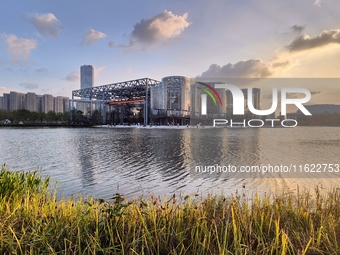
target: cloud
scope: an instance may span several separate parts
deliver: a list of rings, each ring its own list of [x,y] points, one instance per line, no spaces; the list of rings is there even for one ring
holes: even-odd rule
[[[44,68],[38,68],[40,69],[36,69],[35,72],[40,73],[47,73],[48,71],[48,69]]]
[[[315,0],[314,4],[312,4],[320,7],[321,5],[321,0]]]
[[[94,78],[98,77],[101,72],[107,67],[105,66],[100,66],[98,67],[94,67]]]
[[[167,41],[172,38],[179,36],[190,24],[187,20],[188,16],[188,12],[182,15],[176,15],[169,11],[166,10],[162,12],[149,19],[143,19],[139,22],[134,25],[134,28],[130,35],[130,42],[127,44],[121,44],[117,45],[112,41],[109,42],[109,46],[112,47],[130,48],[135,47],[138,43],[146,47],[153,44],[159,43],[163,43]]]
[[[67,76],[63,79],[71,82],[80,81],[80,72],[78,71],[74,71],[70,73],[66,75]]]
[[[97,31],[91,28],[89,28],[85,33],[83,41],[82,40],[81,44],[90,45],[91,45],[99,40],[104,38],[108,36],[104,33],[99,31]]]
[[[34,25],[41,35],[54,37],[58,37],[59,31],[63,29],[55,15],[51,13],[47,13],[45,14],[40,14],[42,15],[36,14],[28,14],[24,16],[25,19],[30,22]]]
[[[307,35],[300,36],[293,40],[289,45],[285,47],[289,52],[300,51],[311,49],[324,46],[328,44],[335,43],[340,43],[340,31],[339,29],[336,29],[332,30],[325,30],[319,35],[313,38]]]
[[[294,31],[292,32],[295,32],[299,34],[304,30],[305,26],[294,25],[295,26],[293,26],[290,28]]]
[[[9,89],[3,86],[0,86],[0,93],[1,97],[4,93],[8,93],[11,91]]]
[[[252,59],[238,62],[234,64],[229,63],[223,66],[222,67],[216,64],[212,64],[209,69],[201,74],[200,78],[238,78],[236,77],[243,78],[264,78],[272,75],[272,71],[270,69],[270,65],[266,64],[262,60],[258,58],[259,59]]]
[[[274,68],[285,68],[290,66],[291,65],[291,61],[287,60],[286,61],[278,62],[273,63],[272,66]]]
[[[311,95],[314,95],[322,93],[322,91],[311,91]]]
[[[19,86],[21,86],[27,89],[34,89],[38,88],[38,84],[34,82],[23,82],[25,83],[20,83]]]
[[[138,43],[136,41],[130,40],[131,41],[127,44],[117,44],[113,41],[109,41],[108,46],[112,48],[122,48],[126,50],[126,51],[130,51],[137,47],[138,45]]]
[[[26,62],[31,53],[31,51],[37,47],[37,41],[33,39],[19,38],[15,35],[13,34],[9,34],[11,35],[3,35],[5,38],[5,42],[7,45],[7,51],[11,53],[12,55],[12,62],[17,63]]]
[[[112,48],[115,48],[116,47],[116,43],[113,41],[109,41],[108,46]]]

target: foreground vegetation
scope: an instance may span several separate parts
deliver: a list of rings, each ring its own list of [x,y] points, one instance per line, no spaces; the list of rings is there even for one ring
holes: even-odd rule
[[[55,192],[48,189],[49,179],[43,179],[35,173],[12,172],[3,167],[0,173],[0,254],[340,254],[340,194],[337,189],[323,195],[316,189],[315,193],[304,192],[296,194],[284,194],[277,196],[265,196],[260,198],[257,194],[249,198],[244,195],[238,195],[229,197],[217,196],[209,196],[203,199],[197,196],[173,197],[167,200],[151,197],[147,199],[127,200],[117,193],[110,203],[104,200],[62,199],[57,200]]]

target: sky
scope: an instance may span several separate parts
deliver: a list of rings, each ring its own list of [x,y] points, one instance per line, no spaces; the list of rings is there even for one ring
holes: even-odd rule
[[[13,91],[71,97],[72,90],[80,89],[79,71],[81,65],[93,65],[95,69],[94,86],[147,77],[158,80],[171,75],[208,78],[232,77],[261,78],[340,78],[340,6],[338,0],[259,0],[173,0],[169,1],[151,0],[102,0],[98,1],[80,0],[68,1],[64,0],[52,1],[21,0],[17,1],[3,0],[0,11],[0,94]],[[337,103],[337,97],[328,93],[321,87],[314,89],[315,102]]]

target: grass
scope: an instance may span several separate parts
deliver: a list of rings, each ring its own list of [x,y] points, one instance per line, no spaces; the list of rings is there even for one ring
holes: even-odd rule
[[[12,172],[2,167],[0,174],[0,254],[271,254],[275,255],[288,254],[340,254],[340,190],[333,190],[322,194],[317,187],[314,192],[301,192],[271,196],[255,196],[237,195],[228,197],[213,195],[203,198],[196,196],[173,196],[168,199],[161,199],[154,197],[127,200],[119,194],[114,195],[111,203],[104,200],[63,199],[57,200],[55,191],[48,191],[49,179],[43,179],[35,173]]]

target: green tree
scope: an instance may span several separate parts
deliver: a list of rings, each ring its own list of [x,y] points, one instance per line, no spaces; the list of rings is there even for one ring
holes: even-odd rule
[[[56,113],[54,111],[50,110],[46,115],[45,119],[47,120],[45,121],[51,122],[55,122],[57,119]]]
[[[96,125],[102,124],[102,115],[100,111],[99,110],[95,110],[92,115],[92,123],[94,124],[98,124]]]
[[[70,114],[68,112],[64,112],[63,114],[62,121],[64,122],[68,122],[69,120],[69,116]]]

